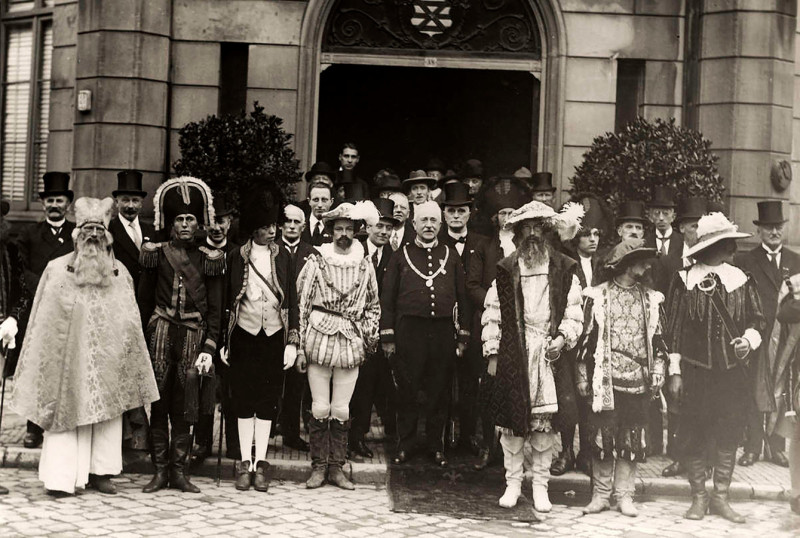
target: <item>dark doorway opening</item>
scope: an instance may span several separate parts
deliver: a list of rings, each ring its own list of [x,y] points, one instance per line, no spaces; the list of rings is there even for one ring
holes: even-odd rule
[[[380,168],[393,168],[403,179],[412,170],[424,168],[430,157],[440,157],[450,169],[457,163],[470,158],[481,159],[487,174],[511,172],[524,165],[535,171],[538,136],[539,82],[531,73],[513,71],[344,65],[332,65],[321,73],[317,146],[317,159],[338,166],[337,156],[344,142],[355,142],[362,157],[357,169],[358,176],[369,181]]]

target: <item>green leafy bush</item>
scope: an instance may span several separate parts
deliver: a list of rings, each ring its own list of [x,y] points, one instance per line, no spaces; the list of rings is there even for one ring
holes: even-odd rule
[[[618,134],[611,133],[595,138],[591,147],[584,155],[584,160],[576,169],[572,182],[574,192],[591,192],[603,199],[615,210],[621,202],[628,200],[650,201],[653,187],[657,185],[666,185],[675,187],[679,200],[691,196],[702,196],[714,201],[720,201],[724,188],[717,166],[718,157],[710,151],[711,142],[694,130],[676,125],[675,119],[650,121],[638,116]]]
[[[289,144],[292,136],[282,128],[283,120],[277,116],[265,114],[264,108],[255,101],[253,111],[248,114],[244,112],[219,117],[212,115],[201,121],[188,123],[179,130],[181,158],[174,163],[175,172],[179,175],[189,175],[205,180],[217,196],[223,196],[228,203],[238,208],[240,198],[264,178],[277,183],[288,197],[293,197],[294,185],[300,178],[299,164]]]

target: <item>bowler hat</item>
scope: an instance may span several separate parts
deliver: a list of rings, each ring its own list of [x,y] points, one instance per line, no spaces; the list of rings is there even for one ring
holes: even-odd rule
[[[458,167],[458,171],[461,176],[466,179],[474,178],[478,178],[482,179],[484,176],[484,172],[482,162],[477,159],[468,159]]]
[[[770,200],[768,201],[762,201],[757,203],[758,211],[758,219],[753,221],[754,224],[759,225],[772,225],[785,223],[788,220],[784,218],[782,208],[782,202],[778,200]]]
[[[464,206],[471,205],[472,201],[469,195],[468,187],[462,182],[458,181],[459,182],[446,183],[443,187],[444,200],[440,203],[445,206]]]
[[[419,183],[426,184],[431,190],[435,188],[437,184],[436,180],[428,175],[424,170],[415,170],[410,173],[409,178],[403,180],[402,185],[404,192],[409,192],[412,186]]]
[[[532,192],[555,192],[556,188],[552,184],[552,173],[548,172],[536,172],[538,173],[533,173],[529,179],[527,179],[529,185]]]
[[[375,174],[373,181],[376,192],[385,191],[401,192],[402,188],[402,184],[398,176],[390,169],[382,169]]]
[[[697,220],[708,212],[706,198],[694,196],[684,199],[679,205],[675,223],[678,224],[684,220]]]
[[[675,197],[675,190],[669,186],[658,185],[653,188],[653,195],[649,205],[650,207],[669,208],[676,208]]]
[[[121,194],[130,194],[144,197],[147,193],[142,190],[142,173],[136,170],[126,170],[118,172],[117,176],[118,180],[118,188],[114,191],[112,191],[112,196],[116,197]]]
[[[630,221],[645,223],[648,221],[645,215],[645,204],[640,201],[626,201],[620,206],[616,220],[616,225],[618,226],[624,222],[632,222]]]
[[[309,181],[316,175],[323,175],[328,177],[332,183],[335,178],[336,173],[334,169],[329,165],[325,162],[319,161],[314,163],[310,169],[306,172],[305,177],[306,180]]]
[[[400,221],[393,216],[394,208],[394,201],[388,198],[380,198],[374,201],[376,208],[380,215],[380,219],[384,220],[388,220],[392,222],[394,226],[400,225]]]
[[[350,181],[340,183],[344,190],[344,196],[343,201],[353,203],[360,201],[367,200],[368,198],[366,190],[362,183]]]
[[[65,172],[46,172],[43,176],[44,190],[39,192],[39,197],[44,198],[50,196],[55,196],[64,195],[68,197],[71,202],[74,198],[74,193],[69,187],[70,175]]]

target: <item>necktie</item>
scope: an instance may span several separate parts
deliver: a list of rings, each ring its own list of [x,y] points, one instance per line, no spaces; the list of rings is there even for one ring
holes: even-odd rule
[[[390,241],[391,247],[393,251],[394,251],[398,250],[399,246],[398,236],[397,235],[397,231],[393,229]]]
[[[315,226],[313,237],[315,243],[318,244],[322,237],[322,227],[320,222],[318,221]]]
[[[372,257],[372,262],[375,269],[377,270],[379,263],[379,259],[378,254],[379,256],[379,250],[376,249],[373,254]]]
[[[55,227],[51,225],[51,230],[53,234],[53,235],[57,236],[59,235],[62,228],[63,227]]]
[[[659,256],[662,256],[667,254],[666,243],[666,239],[662,237],[658,239],[661,241],[661,245],[659,251]]]
[[[778,260],[777,257],[779,253],[780,252],[768,252],[768,256],[770,261],[774,268],[778,273],[780,272],[780,268],[778,264]]]
[[[129,224],[136,247],[140,250],[141,249],[142,239],[139,232],[138,228],[135,226],[133,221],[129,223]]]
[[[455,238],[455,243],[458,243],[465,244],[466,240],[466,236],[462,236],[456,239]]]

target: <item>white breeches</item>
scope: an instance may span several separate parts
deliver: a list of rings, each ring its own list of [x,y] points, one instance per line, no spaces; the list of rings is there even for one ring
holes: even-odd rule
[[[327,367],[312,363],[308,365],[308,377],[312,398],[312,414],[316,419],[323,420],[331,417],[341,422],[349,420],[349,407],[351,398],[353,394],[358,376],[359,368]],[[331,384],[333,389],[331,394]]]

